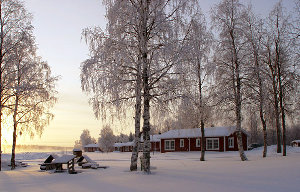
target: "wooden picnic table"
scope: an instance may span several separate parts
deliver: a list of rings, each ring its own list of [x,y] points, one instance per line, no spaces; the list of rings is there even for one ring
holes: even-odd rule
[[[56,172],[61,172],[63,169],[62,165],[65,164],[67,165],[67,169],[70,174],[76,173],[74,166],[74,161],[76,160],[74,160],[76,156],[74,155],[64,155],[60,157],[54,160],[54,161],[51,163],[55,165]]]

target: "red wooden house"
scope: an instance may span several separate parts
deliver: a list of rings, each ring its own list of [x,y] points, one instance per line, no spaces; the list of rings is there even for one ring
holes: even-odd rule
[[[115,143],[114,145],[114,149],[115,151],[126,152],[132,152],[133,144],[135,143],[131,142],[128,142],[124,143]]]
[[[101,149],[100,149],[98,144],[89,144],[84,146],[84,151],[86,152],[90,152],[101,151]]]
[[[126,152],[132,152],[132,150],[134,142],[128,142],[126,143],[115,143],[114,145],[114,149],[115,151]],[[150,135],[151,149],[151,151],[160,151],[160,140],[159,136],[161,135]],[[143,147],[144,141],[142,137],[141,137],[140,147],[140,151],[144,150],[143,149]]]
[[[194,129],[187,129],[171,130],[160,135],[161,143],[161,153],[168,152],[191,151],[201,151],[201,131],[199,127]],[[236,128],[234,127],[213,127],[209,128],[205,128],[205,144],[204,146],[206,151],[221,151],[219,152],[228,151],[238,151],[237,139]],[[248,142],[247,138],[248,134],[246,131],[242,130],[242,138],[243,146],[244,150],[247,150]]]

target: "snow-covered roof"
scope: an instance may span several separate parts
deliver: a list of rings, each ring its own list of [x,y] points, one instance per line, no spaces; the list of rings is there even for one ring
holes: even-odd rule
[[[294,140],[293,139],[292,144],[293,142],[300,143],[300,140]]]
[[[129,146],[133,146],[134,142],[127,142],[125,143],[116,143],[112,146],[117,147]]]
[[[199,128],[196,128],[192,129],[183,129],[171,130],[161,134],[161,135],[158,137],[162,139],[171,138],[184,138],[201,137],[201,129]],[[213,137],[228,136],[235,132],[236,131],[236,127],[235,126],[232,126],[228,127],[215,127],[205,128],[205,137]],[[248,135],[248,133],[244,130],[242,130],[244,133]]]
[[[99,147],[99,145],[97,144],[89,144],[84,146],[85,148],[92,147]]]
[[[70,161],[71,160],[77,156],[74,155],[64,155],[54,160],[53,163],[66,163]]]
[[[150,142],[159,142],[160,140],[160,135],[150,135]],[[143,134],[141,137],[141,142],[144,142],[143,138]]]

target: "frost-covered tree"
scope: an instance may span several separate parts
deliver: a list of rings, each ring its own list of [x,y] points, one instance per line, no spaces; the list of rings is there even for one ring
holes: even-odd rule
[[[94,94],[92,102],[97,111],[103,107],[105,103],[117,105],[121,101],[126,101],[135,98],[135,137],[130,169],[137,170],[138,145],[140,134],[140,122],[142,97],[143,99],[143,122],[144,150],[143,154],[145,161],[144,171],[150,174],[150,138],[149,134],[150,128],[150,100],[167,95],[172,96],[172,91],[176,86],[175,79],[170,77],[175,74],[173,69],[175,64],[179,63],[179,53],[178,49],[181,36],[176,31],[178,24],[182,18],[180,14],[187,10],[194,1],[181,0],[177,1],[139,0],[134,0],[130,1],[104,1],[107,8],[108,25],[105,33],[98,30],[88,30],[87,37],[92,57],[84,62],[82,66],[82,80],[83,90],[93,92]],[[104,97],[100,97],[100,95],[107,93]]]
[[[228,111],[234,111],[236,125],[238,145],[240,156],[242,161],[248,160],[244,152],[242,141],[241,129],[242,119],[242,108],[243,92],[242,88],[243,82],[243,78],[245,74],[245,62],[243,59],[245,55],[245,41],[243,27],[244,29],[245,16],[246,12],[244,6],[237,0],[223,0],[222,2],[216,5],[212,11],[212,20],[214,28],[219,32],[218,44],[215,53],[215,62],[217,66],[215,78],[217,85],[214,89],[216,90],[219,100]]]
[[[140,138],[140,127],[142,94],[141,89],[141,61],[138,52],[139,48],[137,42],[138,37],[137,32],[137,20],[132,3],[128,1],[103,1],[107,9],[106,16],[108,20],[108,24],[105,32],[98,27],[94,28],[88,28],[84,30],[84,35],[90,48],[91,57],[82,63],[82,70],[81,77],[83,90],[93,94],[91,101],[96,117],[105,117],[106,110],[110,111],[113,109],[119,112],[131,110],[127,107],[134,105],[135,133],[134,145],[132,154],[130,170],[137,170],[138,149]]]
[[[91,144],[95,144],[96,142],[95,138],[91,137],[90,132],[88,129],[84,129],[80,136],[80,138],[81,148],[82,148],[86,145]]]
[[[12,84],[14,77],[14,70],[12,66],[12,54],[20,44],[23,40],[24,35],[32,28],[30,21],[31,16],[24,7],[23,3],[18,0],[1,0],[0,3],[0,152],[1,150],[1,140],[2,122],[2,118],[4,113],[4,109],[8,107],[8,103],[9,99],[13,96],[11,92]],[[1,152],[0,154],[0,172],[1,170]]]
[[[183,51],[184,55],[184,66],[182,67],[183,83],[183,94],[186,100],[193,105],[196,111],[196,118],[195,118],[196,127],[200,126],[201,132],[201,154],[200,161],[205,161],[205,140],[204,125],[209,115],[209,112],[207,100],[208,95],[203,94],[206,92],[209,85],[209,79],[213,70],[212,63],[209,63],[208,60],[211,49],[213,34],[208,30],[205,16],[201,12],[201,10],[197,10],[198,7],[196,5],[194,12],[190,18],[190,21],[185,24],[188,32],[185,43]]]
[[[297,85],[299,81],[299,73],[297,65],[299,61],[293,59],[294,55],[292,54],[298,54],[293,50],[300,50],[294,43],[294,39],[292,33],[292,24],[289,16],[284,12],[281,1],[274,6],[274,7],[267,19],[266,31],[268,35],[267,41],[266,43],[267,53],[269,53],[269,57],[268,64],[270,73],[272,78],[273,88],[274,107],[275,113],[277,132],[277,152],[281,152],[281,138],[282,140],[283,150],[283,156],[286,156],[286,115],[290,104],[291,99],[291,95],[295,95],[297,89]],[[282,138],[281,137],[281,133],[280,124],[281,122],[282,134]]]
[[[263,157],[266,157],[267,153],[267,126],[265,114],[266,113],[267,97],[268,92],[266,87],[269,83],[267,79],[266,72],[267,68],[263,62],[263,40],[264,36],[263,21],[253,13],[251,5],[250,7],[249,5],[245,22],[245,26],[244,30],[248,49],[245,49],[249,52],[245,58],[248,63],[248,72],[245,85],[249,88],[247,92],[247,96],[250,102],[249,106],[250,114],[250,124],[251,130],[257,130],[258,129],[252,126],[255,121],[256,117],[254,112],[259,111],[259,115],[262,127],[264,144]],[[252,107],[256,106],[256,110]],[[257,134],[257,131],[253,132]],[[256,134],[256,139],[258,136]]]
[[[113,135],[113,131],[110,126],[106,125],[101,129],[100,136],[98,140],[99,146],[102,151],[107,152],[113,151],[113,146],[115,142],[116,138],[114,134]]]
[[[18,47],[15,48],[11,64],[14,68],[14,76],[15,78],[12,84],[12,88],[11,92],[13,96],[10,101],[11,111],[13,118],[13,142],[12,147],[11,168],[15,169],[15,152],[17,136],[17,132],[20,133],[24,132],[31,135],[32,138],[36,132],[40,136],[43,132],[44,128],[52,118],[53,114],[48,110],[52,107],[56,100],[55,95],[56,94],[55,85],[57,78],[52,76],[50,68],[48,64],[35,55],[36,50],[34,41],[30,30],[26,37],[24,34],[22,42],[20,42]]]

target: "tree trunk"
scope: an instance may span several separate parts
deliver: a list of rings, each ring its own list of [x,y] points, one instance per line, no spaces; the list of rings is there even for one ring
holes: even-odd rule
[[[18,96],[16,96],[14,113],[13,116],[14,127],[13,134],[13,142],[12,149],[11,164],[11,168],[12,170],[15,169],[15,151],[16,145],[17,129],[17,116],[18,104],[19,100]]]
[[[278,62],[277,67],[278,80],[279,96],[279,100],[281,115],[282,132],[282,138],[283,152],[283,156],[286,156],[286,133],[285,116],[285,112],[283,100],[283,91],[281,79],[281,70]]]
[[[143,124],[143,136],[144,142],[143,157],[144,167],[143,165],[144,171],[145,173],[150,174],[150,144],[151,146],[150,139],[150,93],[149,82],[148,71],[147,58],[147,54],[144,54],[143,60],[144,60],[143,74],[144,100]]]
[[[256,72],[256,76],[258,81],[259,95],[259,105],[260,119],[262,124],[263,130],[263,136],[264,146],[263,153],[263,157],[266,157],[267,155],[267,128],[266,121],[264,117],[264,113],[263,110],[264,106],[263,89],[263,84],[262,79],[260,73],[260,67],[258,57],[258,51],[256,51],[254,44],[252,44],[254,52],[255,63],[256,69],[255,67]]]
[[[149,135],[150,129],[150,93],[149,80],[148,55],[148,40],[149,42],[148,35],[147,26],[148,20],[150,0],[142,0],[141,2],[140,19],[141,17],[140,24],[140,28],[139,32],[140,32],[139,36],[140,40],[140,54],[142,61],[142,69],[143,93],[144,102],[143,123],[143,135],[144,143],[143,156],[143,160],[144,166],[143,164],[144,172],[150,175],[150,133]]]
[[[0,170],[1,172],[2,164],[2,144],[1,140],[2,138],[2,107],[0,107]]]
[[[242,101],[241,94],[241,88],[240,69],[240,64],[238,60],[238,58],[236,46],[235,41],[234,32],[233,29],[230,33],[232,46],[233,53],[232,54],[233,58],[234,72],[233,74],[234,78],[233,85],[235,101],[236,124],[236,126],[238,147],[241,160],[244,161],[248,160],[244,152],[242,139],[241,126],[241,120],[242,122],[241,113]]]
[[[205,161],[205,135],[204,126],[204,122],[205,121],[201,120],[201,154],[200,161]]]
[[[264,144],[263,157],[266,157],[267,155],[267,131],[266,122],[263,115],[263,107],[261,103],[260,104],[260,117],[263,128],[263,136]]]
[[[135,89],[136,96],[135,115],[135,132],[134,143],[132,151],[131,163],[130,168],[131,171],[136,171],[137,169],[137,163],[139,150],[140,142],[140,128],[141,110],[141,74],[140,76],[141,70],[141,66],[140,61],[137,66],[137,71],[136,90]]]
[[[201,154],[200,161],[205,161],[205,146],[204,148],[205,142],[205,138],[204,121],[203,112],[204,112],[203,108],[202,91],[202,86],[201,69],[201,55],[198,55],[197,58],[197,70],[198,82],[199,100],[199,105],[200,119],[201,137]]]
[[[270,70],[272,81],[273,95],[274,103],[273,103],[275,115],[275,122],[277,137],[277,153],[281,153],[281,138],[280,121],[279,109],[278,95],[277,85],[276,76],[276,70],[272,64],[272,60],[271,51],[269,46],[267,46],[268,54],[268,63],[267,61]]]
[[[148,174],[150,173],[150,133],[149,135],[150,129],[150,93],[149,82],[148,71],[147,58],[147,54],[144,54],[143,58],[144,62],[143,71],[143,78],[144,98],[144,103],[143,122],[144,120],[143,129],[144,148],[143,152],[144,164],[144,172]]]
[[[2,113],[3,105],[2,101],[3,95],[3,72],[2,68],[3,60],[3,36],[4,38],[3,32],[3,28],[2,11],[2,1],[0,1],[0,16],[1,28],[0,41],[1,39],[0,46],[0,172],[2,169],[2,141]]]
[[[276,84],[276,80],[274,76],[273,78],[273,92],[274,104],[275,120],[276,125],[277,139],[277,153],[281,153],[282,149],[281,148],[281,137],[280,120],[279,108],[278,104],[279,106],[278,97],[278,93]]]

